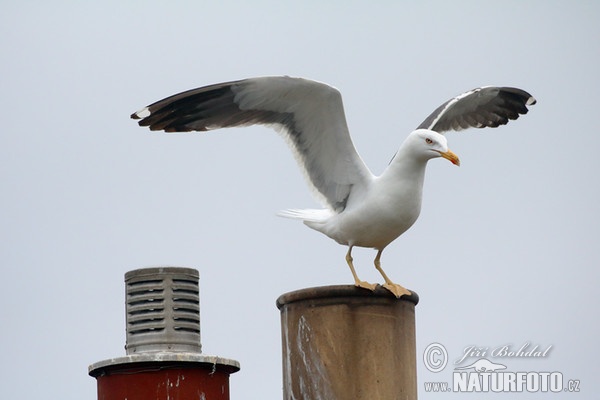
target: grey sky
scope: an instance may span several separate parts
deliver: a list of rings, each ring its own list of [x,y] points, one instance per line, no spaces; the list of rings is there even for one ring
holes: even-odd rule
[[[381,260],[390,277],[421,295],[417,311],[417,355],[433,342],[443,343],[454,361],[466,346],[493,347],[529,343],[554,347],[544,360],[506,360],[512,371],[561,371],[566,379],[581,379],[582,394],[558,393],[553,398],[588,398],[599,391],[596,340],[598,336],[599,231],[598,124],[593,122],[600,83],[600,2],[499,2],[339,3],[326,5],[310,2],[295,6],[280,2],[179,2],[104,2],[100,5],[64,2],[3,2],[0,8],[2,142],[0,156],[2,190],[0,213],[3,284],[0,337],[4,346],[0,377],[4,398],[95,399],[95,380],[87,376],[87,364],[124,354],[124,272],[156,264],[193,267],[200,271],[203,351],[241,361],[242,370],[231,377],[232,399],[281,398],[280,328],[275,299],[284,292],[309,287],[353,282],[344,260],[345,248],[300,223],[275,217],[279,209],[317,207],[284,142],[268,129],[259,127],[191,135],[150,134],[128,118],[133,111],[171,94],[207,84],[253,76],[286,74],[324,81],[341,90],[355,147],[375,174],[381,172],[406,135],[443,101],[473,87],[490,84],[522,87],[539,99],[528,115],[501,128],[448,133],[449,147],[462,158],[460,169],[443,160],[432,160],[427,172],[423,210],[415,226],[386,249]],[[458,394],[424,394],[422,382],[447,380],[450,372],[433,374],[418,359],[420,398],[458,398]],[[362,279],[381,280],[372,266],[373,250],[355,249],[355,264]]]

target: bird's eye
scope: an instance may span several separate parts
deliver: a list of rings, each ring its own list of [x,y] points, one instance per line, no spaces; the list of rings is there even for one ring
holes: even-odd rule
[[[427,139],[425,140],[427,144],[432,144],[433,142],[433,140],[429,138],[425,138]]]

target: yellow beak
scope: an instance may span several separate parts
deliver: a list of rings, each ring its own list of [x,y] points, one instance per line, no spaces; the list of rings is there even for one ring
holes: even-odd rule
[[[448,160],[454,164],[455,165],[460,166],[460,161],[457,155],[451,151],[449,150],[445,152],[439,152],[442,157]]]

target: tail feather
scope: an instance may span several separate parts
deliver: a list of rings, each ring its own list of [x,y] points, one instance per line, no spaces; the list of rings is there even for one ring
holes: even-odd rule
[[[299,219],[304,221],[315,222],[321,222],[329,218],[334,213],[328,209],[286,209],[278,212],[277,215],[281,217],[295,219]]]

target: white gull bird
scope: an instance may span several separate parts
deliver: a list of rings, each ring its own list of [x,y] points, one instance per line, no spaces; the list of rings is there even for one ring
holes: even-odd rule
[[[286,139],[310,185],[326,208],[317,210],[284,210],[279,215],[303,220],[307,226],[322,233],[348,248],[346,259],[352,273],[356,286],[372,290],[378,286],[358,279],[351,254],[354,246],[373,248],[378,251],[373,263],[385,281],[383,286],[397,297],[411,294],[408,290],[392,281],[381,268],[380,261],[383,249],[412,226],[420,214],[425,171],[428,160],[442,157],[459,166],[459,158],[449,150],[443,132],[470,128],[496,127],[527,113],[527,106],[535,104],[536,100],[528,93],[519,89],[507,87],[486,87],[474,89],[449,100],[438,108],[406,138],[388,166],[380,176],[373,175],[355,149],[348,130],[340,92],[329,85],[301,78],[283,77],[260,77],[217,84],[186,91],[161,100],[131,115],[132,119],[140,119],[139,125],[167,132],[207,131],[220,128],[245,126],[260,124],[272,127]]]

